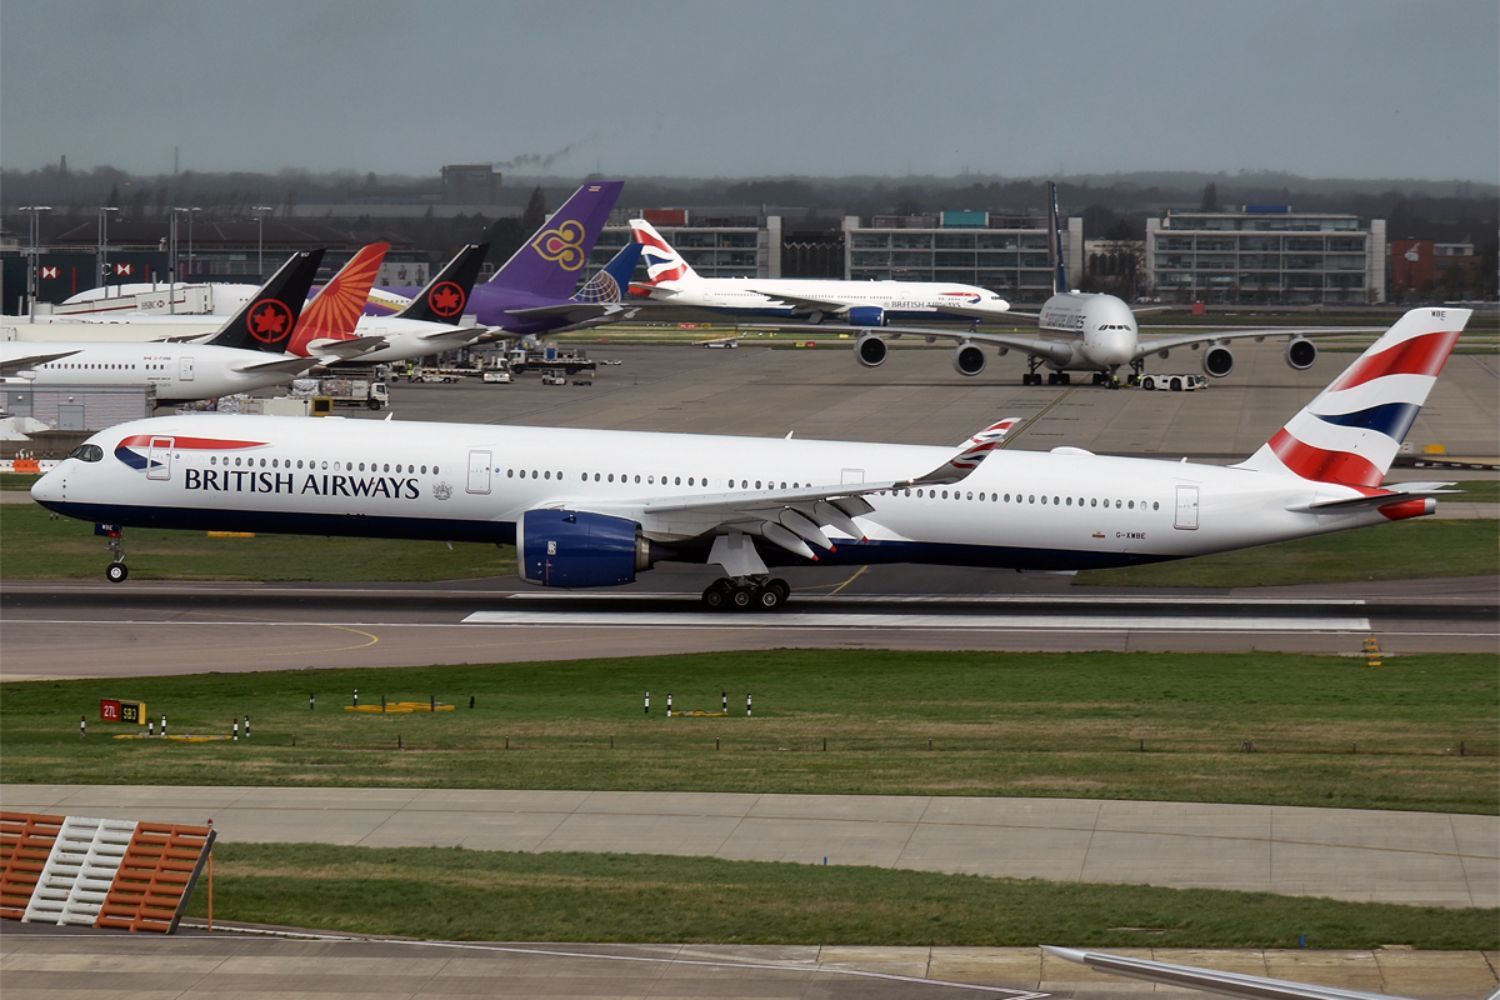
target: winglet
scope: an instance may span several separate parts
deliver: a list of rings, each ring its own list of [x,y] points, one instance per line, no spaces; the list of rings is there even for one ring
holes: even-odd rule
[[[940,467],[912,481],[913,485],[944,485],[959,482],[973,472],[989,453],[998,448],[1008,432],[1023,421],[1021,417],[1008,417],[994,423],[973,435],[959,447],[959,451]]]

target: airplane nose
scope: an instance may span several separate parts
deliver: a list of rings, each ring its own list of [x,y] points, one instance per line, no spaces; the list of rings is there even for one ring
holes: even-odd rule
[[[30,493],[34,501],[49,508],[54,503],[63,500],[65,475],[59,466],[43,475],[31,488]]]

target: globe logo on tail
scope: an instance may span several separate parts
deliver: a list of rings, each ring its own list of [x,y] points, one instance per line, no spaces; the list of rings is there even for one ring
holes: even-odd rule
[[[456,282],[444,281],[439,283],[428,293],[428,306],[434,314],[443,318],[450,318],[460,314],[464,306],[466,299],[464,291]]]
[[[583,225],[575,220],[566,220],[556,227],[543,230],[532,240],[531,245],[543,258],[555,262],[566,271],[577,271],[584,265],[585,254],[582,248],[585,232]]]
[[[277,299],[263,299],[256,302],[247,312],[247,321],[248,331],[251,337],[263,343],[274,344],[283,341],[290,335],[295,324],[289,307]]]

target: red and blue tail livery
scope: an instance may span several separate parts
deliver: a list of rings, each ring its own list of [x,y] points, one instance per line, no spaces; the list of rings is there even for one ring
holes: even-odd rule
[[[263,447],[266,442],[183,436],[155,436],[147,434],[134,434],[121,439],[115,447],[114,454],[117,459],[132,469],[149,472],[170,469],[173,454],[189,451],[225,456],[224,465],[229,465],[229,455],[239,456],[245,450]],[[237,456],[236,465],[241,460]]]
[[[1434,308],[1409,311],[1321,393],[1283,427],[1241,467],[1262,471],[1282,471],[1306,480],[1372,490],[1379,487],[1471,314],[1471,310]]]

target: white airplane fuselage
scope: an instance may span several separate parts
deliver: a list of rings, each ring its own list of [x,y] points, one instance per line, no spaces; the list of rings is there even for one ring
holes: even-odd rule
[[[205,399],[282,384],[294,377],[294,370],[241,370],[245,367],[292,356],[196,343],[109,343],[48,341],[44,349],[47,354],[73,350],[71,355],[35,366],[22,374],[18,380],[40,388],[53,385],[115,387],[154,386],[158,403]],[[0,364],[39,353],[38,345],[24,342],[0,342]],[[317,363],[315,359],[302,359],[308,368]]]
[[[1039,315],[1038,328],[1044,332],[1062,334],[1061,339],[1073,348],[1073,361],[1065,365],[1047,364],[1055,370],[1106,371],[1128,364],[1135,358],[1139,344],[1139,331],[1134,313],[1124,301],[1112,295],[1097,293],[1064,292],[1053,295],[1045,302]]]
[[[1004,319],[1009,306],[997,293],[973,285],[945,282],[914,282],[890,280],[855,281],[804,279],[694,278],[690,280],[666,281],[653,286],[634,286],[672,304],[745,315],[846,318],[853,324],[865,323],[868,315],[875,326],[899,320],[982,321],[987,318]],[[826,301],[831,304],[823,309],[795,302],[800,299]],[[873,320],[873,311],[880,311],[880,320]],[[954,308],[966,310],[961,315]]]
[[[611,513],[634,520],[665,560],[702,561],[717,516],[698,511],[652,514],[643,506],[651,500],[848,483],[905,481],[951,456],[951,448],[824,441],[508,426],[203,414],[154,418],[122,424],[90,437],[98,458],[69,458],[38,482],[31,493],[39,503],[68,516],[119,526],[259,531],[513,543],[523,514],[545,507]],[[1049,453],[998,450],[957,485],[890,490],[865,496],[874,510],[856,520],[864,539],[835,532],[836,550],[820,554],[820,563],[844,565],[897,562],[1066,570],[1128,565],[1223,551],[1431,513],[1431,500],[1384,512],[1371,509],[1313,514],[1288,510],[1291,505],[1360,495],[1351,487],[1256,471],[1176,462],[1095,456],[1072,448]],[[802,558],[766,547],[767,562],[806,565]]]
[[[184,337],[208,337],[220,328],[227,317],[198,315],[166,316],[147,314],[111,314],[88,319],[72,316],[34,323],[12,317],[5,317],[3,340],[38,343],[145,343]],[[363,364],[391,363],[419,358],[464,346],[482,332],[474,328],[472,337],[446,337],[435,343],[422,337],[435,332],[456,332],[464,328],[395,317],[363,315],[355,327],[355,337],[385,337],[388,346],[349,358],[350,363]]]

